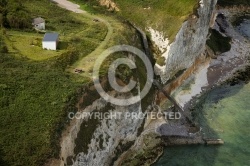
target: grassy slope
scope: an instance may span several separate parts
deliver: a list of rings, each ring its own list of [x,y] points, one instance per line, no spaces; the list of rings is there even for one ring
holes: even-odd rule
[[[146,27],[151,27],[160,31],[164,32],[166,37],[168,37],[172,42],[182,24],[185,19],[187,19],[188,15],[192,13],[195,6],[199,2],[196,0],[160,0],[156,1],[148,0],[141,1],[143,0],[113,0],[118,6],[121,11],[118,14],[131,21],[143,29]],[[143,9],[149,7],[151,9]]]
[[[136,46],[138,48],[142,48],[140,38],[136,33],[135,29],[131,28],[129,25],[122,23],[119,19],[115,18],[113,14],[106,11],[106,9],[102,7],[97,7],[97,8],[90,5],[90,3],[85,3],[84,1],[80,0],[69,0],[74,3],[78,4],[82,10],[89,11],[87,12],[92,14],[83,14],[86,16],[90,18],[99,20],[104,23],[107,28],[108,26],[108,31],[105,38],[95,50],[89,54],[78,61],[68,68],[68,71],[74,71],[75,67],[83,70],[86,71],[80,74],[81,75],[86,77],[90,77],[92,72],[93,64],[94,66],[95,61],[102,52],[106,49],[115,45],[119,45],[124,44]],[[106,68],[102,69],[101,73],[106,75]]]
[[[60,70],[49,65],[48,62],[38,63],[31,63],[22,59],[14,59],[13,56],[1,54],[0,59],[1,63],[0,68],[0,102],[1,106],[0,115],[1,119],[0,124],[0,145],[4,155],[3,159],[11,165],[39,165],[50,156],[57,153],[58,148],[56,144],[58,138],[57,131],[58,129],[57,124],[65,119],[66,113],[63,108],[69,100],[72,100],[76,88],[80,85],[76,82],[72,81],[71,77]]]
[[[113,0],[121,11],[116,12],[117,15],[135,24],[142,29],[149,27],[156,29],[164,33],[166,37],[173,41],[182,24],[187,18],[191,14],[192,14],[194,10],[197,6],[199,1],[197,0],[159,0],[155,1],[149,0]],[[78,3],[84,2],[81,7],[88,9],[94,13],[98,11],[102,11],[102,12],[107,14],[107,10],[100,6],[98,1],[94,0],[71,0]],[[149,7],[151,9],[143,9]]]

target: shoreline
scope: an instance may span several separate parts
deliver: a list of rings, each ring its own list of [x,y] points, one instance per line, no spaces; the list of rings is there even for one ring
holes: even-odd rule
[[[221,54],[215,59],[211,59],[211,60],[207,69],[207,83],[205,80],[204,84],[205,86],[201,87],[193,86],[190,91],[194,90],[188,94],[190,95],[186,97],[184,92],[181,96],[180,94],[181,88],[178,88],[176,91],[179,89],[179,93],[176,94],[176,98],[184,97],[185,98],[184,103],[180,103],[185,106],[184,107],[186,111],[194,108],[198,99],[207,93],[208,93],[214,89],[224,85],[233,86],[237,84],[243,83],[248,83],[250,79],[250,53],[247,52],[250,50],[250,41],[245,38],[241,36],[241,34],[234,29],[231,22],[229,22],[231,26],[226,31],[230,32],[233,34],[228,33],[227,35],[232,37],[232,41],[231,45],[232,47],[230,51]],[[218,13],[222,11],[226,12],[228,21],[240,15],[239,11],[235,8],[229,10],[223,9],[218,10]],[[174,144],[173,146],[180,146],[187,145],[189,143],[179,144],[178,140],[173,140]],[[199,87],[201,89],[200,93],[192,96],[192,93],[195,91],[199,91]],[[195,74],[197,75],[207,67],[203,67]],[[157,163],[160,158],[159,156],[156,161],[150,165]],[[236,11],[230,14],[230,10]],[[201,79],[201,77],[198,77],[197,80]],[[169,145],[165,145],[164,147],[171,146]],[[186,104],[185,101],[189,101]],[[201,143],[197,143],[198,146]],[[242,39],[241,41],[237,39]],[[177,99],[177,101],[181,101]],[[216,28],[216,26],[213,27]],[[187,100],[190,99],[192,100]]]

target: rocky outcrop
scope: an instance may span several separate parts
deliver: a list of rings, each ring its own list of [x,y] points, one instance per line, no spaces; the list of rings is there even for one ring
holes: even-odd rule
[[[185,22],[183,24],[175,39],[175,41],[169,45],[165,47],[166,51],[162,55],[165,59],[165,65],[161,66],[157,64],[155,66],[155,70],[156,74],[160,76],[163,83],[165,83],[179,71],[185,69],[189,68],[202,53],[205,49],[205,46],[208,33],[209,27],[212,23],[213,19],[213,14],[214,10],[217,0],[204,0],[200,6],[197,10],[197,15],[193,15],[189,17],[189,19]],[[158,44],[161,51],[164,44]],[[162,40],[162,42],[169,42],[166,40]],[[152,30],[148,32],[152,32]]]
[[[111,0],[100,0],[100,5],[105,6],[111,11],[119,11],[119,9],[115,3]]]

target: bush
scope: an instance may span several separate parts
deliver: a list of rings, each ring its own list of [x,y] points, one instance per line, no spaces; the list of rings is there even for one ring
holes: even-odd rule
[[[0,52],[3,53],[8,53],[8,49],[4,42],[3,37],[3,36],[5,32],[3,29],[0,34]]]
[[[77,49],[74,46],[70,45],[69,45],[67,49],[69,51],[62,53],[62,55],[56,59],[55,66],[60,68],[65,69],[67,66],[72,64],[79,58]]]
[[[3,53],[8,53],[8,50],[6,46],[4,45],[2,45],[0,49],[0,52]]]
[[[19,29],[30,28],[31,26],[30,20],[32,19],[28,16],[28,14],[23,11],[17,11],[19,12],[12,13],[12,12],[7,14],[6,18],[9,26],[11,28],[15,28]]]
[[[8,1],[4,0],[0,0],[0,9],[1,13],[0,18],[0,24],[8,28],[13,28],[20,29],[31,28],[31,21],[30,23],[31,18],[29,15],[29,13],[24,9],[26,8],[22,5],[21,1],[16,1],[12,0]]]

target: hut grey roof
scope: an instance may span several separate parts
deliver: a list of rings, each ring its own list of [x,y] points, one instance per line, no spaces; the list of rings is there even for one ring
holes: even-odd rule
[[[39,17],[34,19],[33,20],[33,25],[40,24],[40,23],[44,23],[45,21],[43,18]]]
[[[59,34],[57,33],[46,33],[44,36],[43,41],[57,41],[59,37]]]

